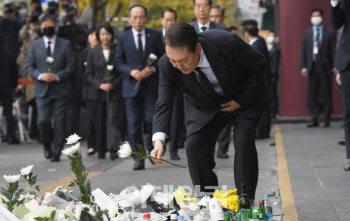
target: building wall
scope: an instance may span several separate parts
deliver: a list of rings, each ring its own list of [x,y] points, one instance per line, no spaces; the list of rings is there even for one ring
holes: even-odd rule
[[[310,116],[306,105],[307,78],[302,77],[300,73],[300,56],[302,37],[304,31],[312,26],[310,20],[310,11],[314,8],[321,8],[325,11],[324,22],[326,26],[331,27],[330,18],[330,4],[328,1],[312,0],[279,0],[280,8],[280,27],[282,60],[281,61],[281,93],[280,97],[281,117],[297,117]],[[342,107],[341,96],[334,84],[334,76],[333,78],[333,115],[338,115],[342,114]]]

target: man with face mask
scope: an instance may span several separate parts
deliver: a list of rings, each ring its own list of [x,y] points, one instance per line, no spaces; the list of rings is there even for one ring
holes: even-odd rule
[[[307,105],[312,116],[312,122],[306,126],[310,128],[319,126],[319,114],[323,112],[324,114],[324,127],[329,127],[330,123],[332,108],[332,73],[334,69],[333,61],[335,56],[336,38],[334,31],[322,24],[323,16],[323,10],[318,8],[311,10],[311,22],[313,27],[305,31],[303,37],[301,51],[301,75],[308,78]]]
[[[29,52],[26,69],[35,81],[34,86],[34,96],[36,100],[38,111],[38,119],[37,123],[41,135],[44,148],[44,154],[47,159],[51,159],[51,162],[60,161],[60,154],[64,144],[65,117],[69,95],[71,90],[70,79],[70,75],[72,71],[73,58],[73,54],[70,42],[55,36],[56,21],[55,17],[46,14],[41,21],[40,26],[41,31],[44,37],[33,42]],[[51,62],[51,71],[48,67],[50,58],[54,61]],[[54,120],[54,126],[53,131],[51,126],[52,116]]]

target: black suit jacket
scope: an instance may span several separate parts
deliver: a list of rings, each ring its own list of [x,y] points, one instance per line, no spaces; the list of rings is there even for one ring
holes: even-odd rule
[[[0,48],[0,65],[1,69],[0,74],[0,87],[4,88],[5,87],[9,89],[10,90],[15,89],[17,85],[18,75],[18,68],[15,57],[9,52],[3,48]]]
[[[331,73],[332,68],[334,67],[333,63],[335,54],[336,42],[336,38],[335,34],[333,30],[323,25],[323,29],[322,42],[319,49],[319,55],[318,55],[322,64],[326,65],[326,66],[328,73]],[[307,29],[304,33],[302,41],[301,56],[301,69],[303,68],[307,68],[310,73],[312,65],[313,59],[313,50],[314,46],[313,35],[313,28]]]
[[[209,25],[209,30],[216,29],[222,30],[226,30],[226,27],[220,24],[218,24],[214,22],[210,22]],[[190,23],[189,24],[194,27],[197,33],[201,32],[199,30],[198,23],[199,22],[195,21]]]
[[[265,40],[261,37],[259,36],[257,40],[252,44],[252,47],[262,54],[265,57],[267,64],[269,64],[269,54]],[[269,83],[271,78],[271,73],[270,66],[266,64],[265,71],[265,75],[267,83]]]
[[[271,74],[273,78],[278,79],[279,77],[280,59],[280,48],[278,44],[275,44],[269,53],[269,60],[270,64]]]
[[[332,7],[331,13],[332,19],[332,23],[334,28],[339,29],[344,25],[344,29],[341,37],[339,43],[339,47],[338,47],[335,59],[335,66],[339,71],[343,71],[349,66],[350,62],[350,26],[349,28],[350,22],[350,2],[348,0],[344,1],[340,1],[340,2],[336,7]]]
[[[163,132],[169,135],[169,126],[172,108],[176,91],[179,89],[184,92],[185,119],[186,123],[187,135],[197,132],[211,120],[220,111],[220,104],[232,100],[234,100],[243,107],[237,110],[249,117],[254,117],[258,114],[263,111],[266,99],[265,94],[265,88],[263,79],[266,62],[264,57],[239,37],[229,32],[220,30],[209,30],[198,34],[202,48],[224,92],[224,97],[222,101],[212,100],[203,93],[193,73],[189,74],[184,74],[180,71],[172,66],[166,53],[159,62],[160,73],[159,96],[156,104],[153,122],[153,132]]]
[[[107,65],[113,65],[114,61],[115,51],[115,46],[111,46],[110,52],[109,61],[106,61],[103,52],[102,48],[100,45],[88,51],[87,63],[85,73],[85,77],[89,86],[88,87],[88,91],[86,95],[86,99],[94,101],[102,100],[106,100],[107,93],[100,89],[100,85],[107,82],[105,79],[105,74],[107,69]],[[120,73],[116,71],[114,66],[112,72],[115,76],[111,83],[112,83],[114,89],[109,92],[110,100],[118,100],[121,98],[122,88],[122,77]]]

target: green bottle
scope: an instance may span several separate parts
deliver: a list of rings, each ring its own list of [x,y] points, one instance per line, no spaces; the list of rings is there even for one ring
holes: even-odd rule
[[[259,218],[259,220],[268,220],[268,217],[266,213],[265,214],[265,209],[264,200],[259,200],[259,208],[261,212]]]
[[[231,213],[229,212],[225,212],[225,221],[231,221]]]

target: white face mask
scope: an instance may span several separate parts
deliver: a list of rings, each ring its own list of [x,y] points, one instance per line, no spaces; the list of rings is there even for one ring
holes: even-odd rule
[[[275,37],[273,36],[268,36],[266,39],[266,40],[269,44],[273,44],[275,41]]]
[[[318,26],[321,25],[322,21],[323,21],[322,17],[313,17],[311,18],[311,22],[314,26]]]

